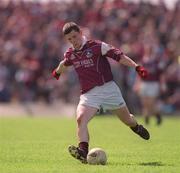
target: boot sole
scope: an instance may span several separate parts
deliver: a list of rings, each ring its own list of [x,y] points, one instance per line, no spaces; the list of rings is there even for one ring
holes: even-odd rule
[[[72,145],[71,144],[68,148],[68,150],[72,157],[73,157],[85,164],[87,163],[87,162],[86,158],[82,157],[79,153],[77,147],[76,147]]]

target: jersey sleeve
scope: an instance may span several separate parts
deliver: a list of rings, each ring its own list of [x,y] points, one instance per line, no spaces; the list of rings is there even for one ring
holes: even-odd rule
[[[69,66],[73,65],[72,61],[71,60],[72,53],[68,51],[64,53],[64,64],[65,66]]]
[[[101,45],[101,52],[103,56],[107,56],[107,57],[111,58],[116,61],[119,62],[119,61],[121,58],[121,57],[124,53],[119,49],[115,48],[111,45],[108,44],[104,42],[102,42]]]

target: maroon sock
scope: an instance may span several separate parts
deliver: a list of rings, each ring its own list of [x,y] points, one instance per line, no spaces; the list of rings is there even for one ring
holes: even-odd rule
[[[80,142],[79,144],[79,148],[84,151],[87,156],[88,153],[88,149],[89,145],[88,142]]]

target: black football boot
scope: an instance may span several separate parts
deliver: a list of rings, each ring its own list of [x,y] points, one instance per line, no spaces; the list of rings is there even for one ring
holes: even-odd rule
[[[73,146],[75,145],[70,145],[68,148],[68,150],[71,155],[72,156],[78,160],[85,164],[87,163],[87,153],[83,151],[83,150],[78,147]]]
[[[133,131],[141,137],[146,140],[149,140],[150,136],[150,135],[146,128],[145,129],[142,125],[138,125],[138,123],[135,127],[131,127],[132,131]]]

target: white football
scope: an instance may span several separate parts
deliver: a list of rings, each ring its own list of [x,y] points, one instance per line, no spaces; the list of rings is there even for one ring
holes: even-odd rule
[[[104,150],[100,148],[94,148],[90,150],[87,156],[87,162],[92,165],[105,165],[107,162],[107,158],[106,154]]]

